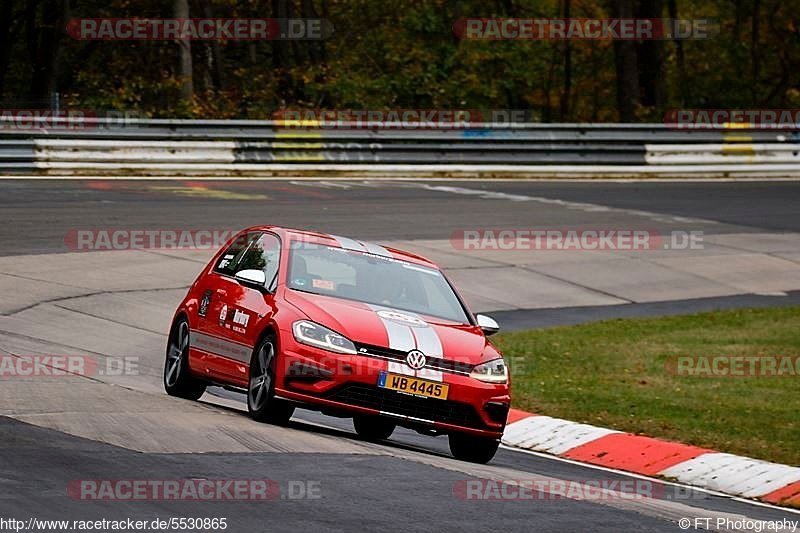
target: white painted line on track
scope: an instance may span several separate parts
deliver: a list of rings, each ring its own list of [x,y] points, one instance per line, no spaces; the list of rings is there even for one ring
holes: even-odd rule
[[[293,185],[316,187],[330,189],[350,189],[351,187],[350,183],[343,180],[333,181],[335,180],[324,180],[320,181],[312,180],[294,180],[289,183]]]
[[[419,183],[419,187],[424,189],[476,197],[489,200],[506,200],[520,202],[530,201],[593,213],[603,212],[608,213],[619,213],[647,218],[656,222],[671,223],[689,223],[718,224],[717,221],[699,218],[662,214],[644,210],[620,208],[585,202],[578,202],[546,197],[498,192],[460,187],[431,185],[426,183]]]

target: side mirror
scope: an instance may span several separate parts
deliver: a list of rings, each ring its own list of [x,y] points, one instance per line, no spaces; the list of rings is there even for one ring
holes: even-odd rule
[[[234,277],[237,281],[244,285],[261,290],[265,290],[266,279],[266,275],[262,270],[252,269],[246,269],[236,273]]]
[[[476,317],[478,325],[486,336],[492,335],[496,333],[500,330],[499,324],[495,320],[490,317],[486,315],[478,314]]]

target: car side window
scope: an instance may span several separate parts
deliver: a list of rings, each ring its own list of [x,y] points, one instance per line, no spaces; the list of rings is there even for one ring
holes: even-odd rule
[[[251,232],[239,236],[235,240],[223,254],[219,259],[214,268],[215,272],[226,275],[233,276],[237,271],[241,270],[237,266],[240,262],[252,243],[260,238],[262,234],[261,232]]]
[[[235,267],[235,272],[252,269],[264,271],[268,286],[272,282],[278,270],[280,255],[280,242],[276,235],[268,233],[264,233],[249,243]]]

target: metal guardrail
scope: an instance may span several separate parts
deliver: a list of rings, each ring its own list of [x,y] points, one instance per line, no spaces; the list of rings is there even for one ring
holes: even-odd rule
[[[128,120],[84,119],[77,124],[63,119],[50,119],[47,128],[19,129],[5,117],[0,117],[0,174],[91,175],[227,176],[336,175],[352,176],[461,175],[494,177],[507,176],[554,176],[709,175],[779,175],[794,176],[800,174],[800,133],[736,128],[686,129],[664,124],[484,124],[464,129],[462,124],[440,124],[435,128],[387,127],[383,124],[339,123],[335,128],[299,126],[286,121],[202,120]]]

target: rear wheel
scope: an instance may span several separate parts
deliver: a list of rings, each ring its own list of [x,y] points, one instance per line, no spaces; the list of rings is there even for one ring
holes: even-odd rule
[[[500,444],[499,440],[495,439],[480,437],[457,433],[449,434],[449,444],[451,452],[455,458],[465,461],[483,464],[488,463],[494,456]]]
[[[258,421],[282,425],[287,424],[293,413],[295,407],[287,401],[275,398],[275,378],[277,366],[277,355],[275,337],[269,334],[259,344],[254,352],[250,362],[248,391],[247,398],[248,410],[251,417]]]
[[[206,384],[190,375],[188,363],[190,334],[188,321],[181,316],[173,325],[168,339],[163,378],[165,390],[169,395],[197,401],[206,390]]]
[[[396,424],[392,421],[384,417],[367,415],[355,415],[353,419],[354,428],[359,436],[366,440],[375,441],[388,439],[396,428]]]

